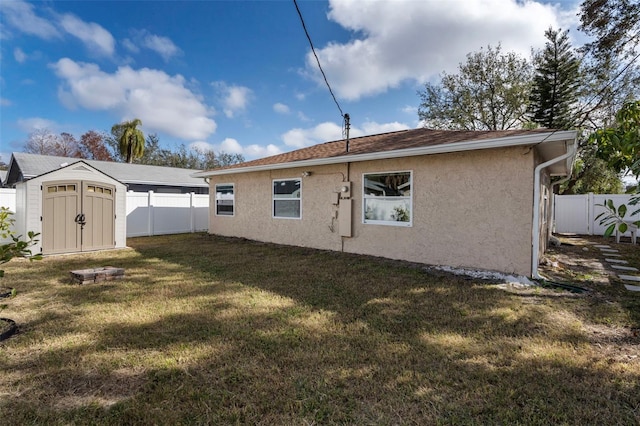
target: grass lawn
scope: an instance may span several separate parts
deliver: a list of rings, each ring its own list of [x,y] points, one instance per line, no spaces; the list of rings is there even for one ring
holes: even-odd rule
[[[19,323],[19,333],[0,343],[0,424],[298,424],[638,424],[640,420],[640,323],[639,294],[621,290],[619,285],[575,280],[594,289],[585,295],[541,289],[500,289],[497,285],[428,271],[419,266],[375,258],[195,234],[129,239],[129,250],[44,258],[41,262],[13,261],[5,265],[6,275],[2,284],[17,288],[17,296],[3,301],[7,306],[0,314]],[[126,269],[125,280],[75,286],[69,282],[69,270],[115,265]]]

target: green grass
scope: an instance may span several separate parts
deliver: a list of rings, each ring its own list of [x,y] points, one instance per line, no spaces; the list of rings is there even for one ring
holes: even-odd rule
[[[640,420],[640,339],[631,331],[639,326],[637,314],[629,311],[628,295],[598,288],[583,295],[541,289],[508,291],[491,284],[429,271],[417,265],[375,258],[195,234],[129,239],[130,250],[44,258],[41,262],[15,261],[5,265],[6,279],[18,292],[0,315],[18,321],[19,333],[0,344],[0,422],[7,424],[544,424],[637,424]],[[125,280],[79,286],[69,282],[69,270],[111,265],[126,268]]]

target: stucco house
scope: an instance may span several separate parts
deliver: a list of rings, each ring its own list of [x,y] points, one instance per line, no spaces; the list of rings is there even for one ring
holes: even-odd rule
[[[210,233],[269,242],[385,257],[427,264],[486,269],[537,277],[538,258],[545,250],[549,234],[551,177],[570,175],[576,149],[576,132],[547,130],[467,131],[442,131],[422,128],[328,142],[270,157],[194,174],[194,176],[210,178]]]

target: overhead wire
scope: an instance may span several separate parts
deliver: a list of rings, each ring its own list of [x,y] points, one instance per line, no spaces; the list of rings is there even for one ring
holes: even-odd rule
[[[329,83],[318,56],[315,50],[312,40],[308,31],[303,17],[297,2],[297,0],[293,0],[298,15],[304,31],[319,69],[326,85],[338,109],[343,120],[343,137],[346,137],[348,140],[349,120],[349,115],[344,113],[338,102],[336,97]]]

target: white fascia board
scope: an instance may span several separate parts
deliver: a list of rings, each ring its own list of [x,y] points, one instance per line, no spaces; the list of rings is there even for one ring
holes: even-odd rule
[[[490,139],[478,141],[474,140],[439,145],[371,153],[305,160],[283,163],[278,163],[228,169],[203,171],[192,174],[191,177],[203,178],[212,176],[251,172],[316,166],[345,163],[397,158],[414,156],[427,155],[507,147],[522,146],[561,141],[566,141],[570,144],[575,143],[577,131],[558,131],[556,132],[538,133],[532,134]]]

